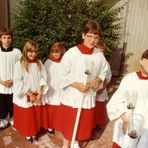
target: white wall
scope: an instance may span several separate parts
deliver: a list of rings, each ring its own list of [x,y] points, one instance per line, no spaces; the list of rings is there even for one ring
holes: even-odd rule
[[[123,43],[127,43],[127,47],[126,54],[128,54],[130,53],[134,55],[131,55],[126,61],[127,66],[128,64],[128,69],[127,67],[128,72],[131,72],[139,69],[138,59],[140,59],[142,52],[146,50],[144,49],[148,49],[148,40],[147,42],[148,36],[148,0],[122,0],[116,4],[115,7],[125,4],[125,8],[124,9],[119,15],[120,16],[123,18],[122,21],[121,38],[120,42],[119,47],[123,47]]]

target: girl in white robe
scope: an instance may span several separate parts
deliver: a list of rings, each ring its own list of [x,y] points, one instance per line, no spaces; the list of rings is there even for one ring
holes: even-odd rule
[[[139,61],[141,66],[141,71],[137,72],[134,72],[124,77],[121,82],[119,87],[110,100],[107,105],[108,117],[109,115],[110,120],[112,120],[116,119],[114,128],[113,139],[113,143],[112,148],[147,148],[148,144],[148,119],[147,115],[148,111],[148,50],[147,50],[143,53],[141,61]],[[128,135],[127,126],[128,128],[128,120],[130,113],[131,115],[131,110],[127,108],[128,106],[128,98],[129,98],[127,94],[132,94],[133,91],[137,93],[133,93],[133,97],[135,98],[136,97],[137,99],[133,113],[137,113],[143,116],[144,118],[144,126],[142,130],[141,134],[138,138],[134,139],[130,138]],[[143,125],[143,122],[139,123]]]
[[[54,134],[54,128],[58,129],[56,128],[58,123],[59,125],[58,116],[60,115],[59,110],[61,103],[61,95],[60,82],[58,78],[58,76],[59,68],[62,57],[63,56],[65,52],[65,48],[63,47],[62,43],[58,42],[55,42],[51,48],[49,53],[48,58],[45,63],[44,65],[47,75],[47,81],[49,88],[49,89],[46,96],[48,100],[47,107],[47,111],[44,112],[45,115],[45,112],[48,116],[48,120],[44,122],[44,128],[48,128],[49,135],[50,134]]]
[[[37,138],[35,136],[42,126],[42,121],[44,117],[41,116],[42,110],[42,104],[44,105],[46,102],[45,97],[43,101],[43,94],[44,96],[48,89],[47,82],[47,77],[46,72],[42,63],[38,58],[38,54],[39,48],[37,43],[31,40],[29,40],[25,45],[23,49],[23,55],[20,61],[17,62],[14,69],[14,85],[13,89],[14,97],[13,95],[14,111],[14,128],[24,136],[29,142],[33,142]]]
[[[13,94],[12,90],[13,84],[13,78],[14,66],[16,62],[20,59],[21,55],[21,51],[18,49],[13,47],[12,45],[12,41],[13,37],[12,32],[9,28],[1,28],[0,31],[0,69],[0,129],[7,127],[8,123],[10,122],[11,125],[13,125],[13,101],[12,103]],[[8,117],[9,115],[9,119]]]

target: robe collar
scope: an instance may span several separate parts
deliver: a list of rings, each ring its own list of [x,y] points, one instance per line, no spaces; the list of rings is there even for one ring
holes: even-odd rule
[[[89,48],[87,47],[83,44],[78,44],[77,47],[80,51],[82,54],[87,54],[91,55],[93,53],[94,49],[95,48]]]
[[[148,80],[148,77],[144,77],[141,72],[142,71],[137,71],[139,72],[136,72],[139,78],[140,79],[144,80]]]
[[[62,57],[57,58],[57,59],[53,57],[50,57],[50,60],[57,63],[61,63],[60,62],[62,58]]]
[[[35,60],[29,60],[29,63],[37,63],[37,61]]]
[[[7,49],[1,46],[1,51],[6,52],[11,52],[13,49],[13,47],[11,46],[8,48]]]

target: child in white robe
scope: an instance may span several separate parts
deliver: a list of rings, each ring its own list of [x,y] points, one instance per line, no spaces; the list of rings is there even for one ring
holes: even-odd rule
[[[111,71],[109,63],[107,61],[108,67],[108,69],[106,77],[104,82],[102,82],[103,84],[101,88],[97,91],[96,99],[95,114],[94,118],[95,122],[94,120],[95,124],[95,127],[97,127],[97,129],[101,129],[104,128],[105,124],[106,126],[107,120],[107,116],[106,105],[109,98],[108,95],[107,91],[107,87],[111,79],[112,74]],[[96,48],[97,48],[102,52],[104,53],[106,47],[105,43],[104,43],[101,41],[99,41],[96,46]]]
[[[58,119],[59,112],[59,108],[61,103],[61,95],[60,82],[58,78],[58,73],[61,60],[63,55],[64,55],[65,51],[65,49],[61,42],[55,42],[51,48],[49,53],[48,58],[45,63],[44,65],[47,75],[47,81],[49,88],[49,89],[47,93],[48,104],[47,106],[48,118],[47,122],[44,127],[46,126],[48,127],[48,131],[50,134],[54,134],[55,132],[53,128],[55,127],[57,130],[56,125],[59,124]]]
[[[93,21],[88,21],[83,28],[82,35],[83,43],[80,44],[69,49],[64,55],[62,59],[60,69],[59,69],[62,92],[61,109],[60,113],[61,113],[61,124],[59,128],[61,132],[64,136],[63,143],[63,148],[68,148],[72,139],[76,117],[77,111],[80,105],[81,99],[83,99],[82,109],[78,126],[74,147],[79,147],[79,140],[86,140],[90,139],[94,123],[94,110],[96,98],[96,92],[99,87],[101,82],[105,79],[108,68],[107,63],[104,56],[102,52],[95,48],[96,43],[101,34],[101,30],[100,26],[97,22]]]
[[[0,31],[0,129],[7,127],[8,123],[10,122],[11,125],[13,125],[13,101],[12,103],[13,94],[12,90],[13,84],[13,76],[14,66],[16,62],[20,59],[21,55],[21,51],[18,49],[13,47],[12,42],[13,38],[12,31],[8,28],[1,28]],[[9,119],[8,117],[9,115]]]
[[[42,111],[42,104],[43,104],[47,103],[43,99],[43,94],[44,96],[48,89],[47,82],[47,77],[46,72],[42,63],[39,59],[38,56],[39,48],[37,43],[32,40],[29,40],[24,46],[23,51],[23,55],[20,61],[17,62],[14,69],[14,86],[13,90],[14,96],[13,95],[14,111],[14,128],[21,134],[25,137],[27,141],[32,142],[36,139],[36,135],[42,126],[42,115],[41,117]]]
[[[107,105],[108,117],[109,115],[110,120],[112,120],[116,119],[114,128],[113,139],[113,143],[112,148],[147,148],[148,144],[148,119],[147,115],[148,111],[148,50],[147,50],[142,54],[142,58],[139,62],[141,66],[141,70],[140,71],[131,73],[125,76],[122,80],[119,87],[110,100]],[[135,105],[133,112],[133,113],[137,113],[143,116],[144,118],[144,123],[142,122],[138,124],[144,124],[144,126],[138,138],[134,139],[133,139],[128,136],[128,132],[127,128],[129,128],[129,116],[132,112],[131,109],[128,109],[128,105],[129,99],[134,99],[138,101],[133,101],[133,105],[134,103]]]

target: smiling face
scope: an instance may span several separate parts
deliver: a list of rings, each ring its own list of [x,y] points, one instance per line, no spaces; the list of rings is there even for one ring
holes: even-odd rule
[[[102,32],[101,27],[96,21],[88,21],[84,26],[82,31],[82,35],[83,43],[86,47],[90,48],[94,48],[96,46],[97,42],[99,42],[101,35]]]
[[[34,61],[36,59],[37,55],[37,51],[28,51],[27,53],[27,57],[30,61]]]
[[[37,63],[38,57],[39,47],[37,43],[35,41],[31,40],[30,40],[27,42],[26,43],[24,46],[23,51],[23,58],[25,61],[29,61],[27,60],[32,61],[36,61]]]
[[[53,58],[57,59],[61,57],[62,52],[58,51],[52,51],[52,53],[51,53]]]
[[[90,48],[94,48],[97,43],[99,39],[99,35],[98,34],[94,34],[94,33],[89,32],[85,34],[83,32],[82,36],[83,42],[86,47]]]
[[[6,49],[10,47],[12,42],[12,38],[11,35],[2,35],[0,39],[2,44],[2,48],[3,47]]]
[[[65,49],[62,43],[60,42],[55,42],[52,46],[49,53],[49,58],[50,58],[53,59],[51,58],[57,59],[61,58],[65,52]]]

